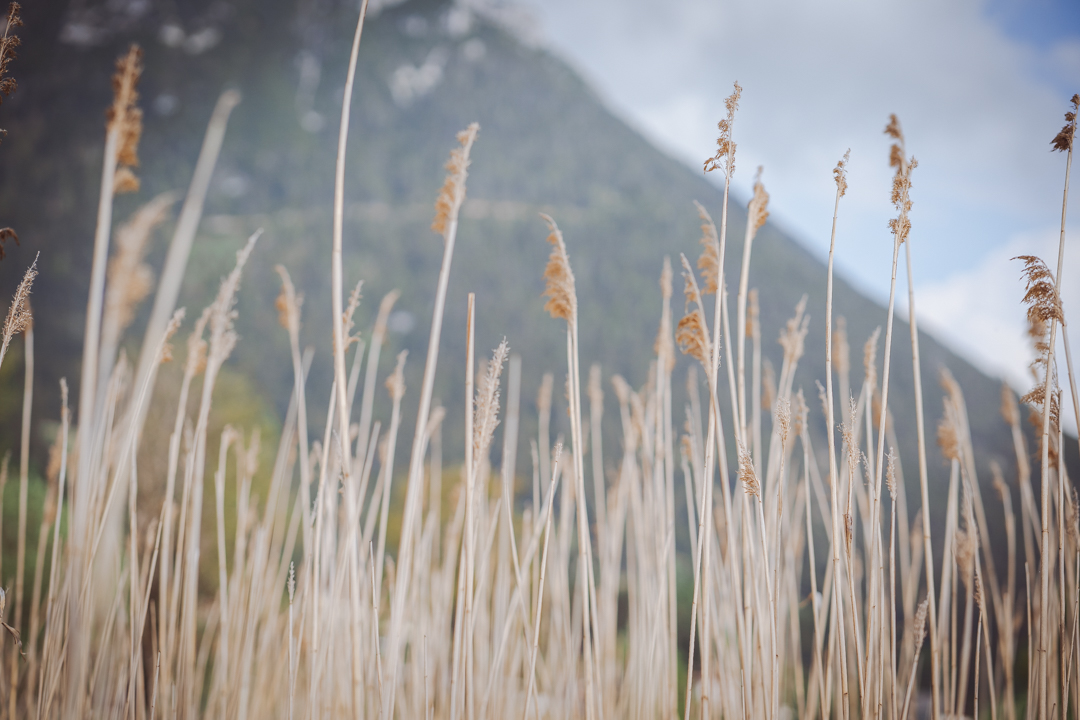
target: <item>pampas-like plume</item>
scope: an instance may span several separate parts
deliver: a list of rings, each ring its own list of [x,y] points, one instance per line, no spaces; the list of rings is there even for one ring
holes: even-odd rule
[[[469,155],[479,129],[479,124],[474,122],[456,135],[461,147],[453,149],[445,167],[448,173],[436,202],[436,213],[431,228],[434,232],[445,235],[452,221],[456,221],[466,193],[466,182],[470,160]]]
[[[138,146],[142,130],[142,111],[135,104],[138,99],[136,86],[143,70],[142,62],[143,50],[136,44],[131,44],[127,54],[118,59],[115,73],[112,80],[113,102],[107,112],[107,131],[118,133],[118,148],[117,161],[119,166],[114,179],[114,192],[118,194],[137,191],[139,187],[139,180],[130,168],[139,166],[138,153]]]
[[[694,275],[685,256],[682,256],[686,315],[677,324],[675,336],[675,340],[682,352],[698,360],[708,372],[710,362],[710,343],[706,322],[701,310],[701,294]]]
[[[152,232],[166,218],[168,209],[176,200],[175,193],[167,192],[159,195],[136,211],[132,218],[116,231],[116,250],[107,270],[108,281],[105,299],[105,317],[103,335],[108,334],[110,323],[115,323],[117,335],[128,326],[134,315],[135,307],[149,294],[153,281],[152,269],[144,262],[147,249],[147,243]]]
[[[1028,306],[1027,316],[1034,333],[1041,329],[1045,332],[1045,323],[1052,320],[1062,320],[1063,316],[1060,300],[1057,294],[1055,279],[1045,262],[1037,256],[1025,255],[1012,258],[1024,262],[1022,273],[1026,283],[1026,293],[1021,303]]]
[[[32,323],[32,315],[29,304],[29,297],[32,285],[37,273],[37,256],[26,272],[15,293],[4,324],[2,345],[0,345],[0,364],[1,366],[11,340],[14,336],[25,330]]]
[[[553,218],[541,212],[541,216],[549,226],[550,233],[547,239],[553,246],[543,277],[547,283],[542,297],[548,298],[544,308],[553,317],[572,322],[576,319],[577,307],[575,280],[569,261],[563,236]]]
[[[753,196],[748,205],[748,214],[747,223],[752,226],[754,235],[764,225],[769,215],[767,209],[769,200],[769,196],[760,180],[763,172],[763,167],[759,166],[754,182],[753,191]]]
[[[498,424],[498,414],[500,395],[500,377],[509,352],[508,341],[504,338],[494,351],[491,362],[487,364],[486,370],[481,377],[476,393],[473,447],[473,463],[478,467],[492,440],[493,434]]]
[[[1077,116],[1080,111],[1080,94],[1074,94],[1070,101],[1072,106],[1072,110],[1065,113],[1066,124],[1051,142],[1053,151],[1063,152],[1067,152],[1072,150],[1075,135],[1077,126]],[[0,65],[0,73],[2,73],[2,65]]]
[[[734,92],[725,101],[725,106],[727,110],[727,116],[719,121],[717,126],[720,132],[717,142],[717,149],[714,156],[704,161],[704,173],[719,169],[723,171],[726,177],[730,178],[735,169],[734,160],[736,145],[731,138],[735,112],[736,112],[742,89],[738,82],[734,82]]]
[[[848,149],[833,171],[834,179],[837,186],[839,197],[843,197],[846,193],[846,190],[848,186],[846,176],[847,170],[847,166],[850,156],[850,149]]]
[[[889,227],[893,232],[897,244],[903,244],[909,235],[911,226],[908,215],[912,207],[910,198],[911,172],[918,164],[914,157],[907,159],[904,150],[904,138],[898,117],[891,113],[889,122],[884,132],[897,141],[890,148],[890,166],[896,168],[891,195],[891,201],[898,212],[897,217],[889,221]]]
[[[711,217],[705,208],[698,202],[694,200],[701,222],[702,235],[700,242],[703,248],[701,255],[698,260],[697,267],[703,272],[704,290],[705,294],[717,293],[719,287],[720,265],[720,245],[716,227]]]
[[[745,492],[749,495],[758,496],[760,492],[760,484],[754,469],[753,461],[747,449],[741,440],[737,440],[738,446],[738,479],[743,485]]]

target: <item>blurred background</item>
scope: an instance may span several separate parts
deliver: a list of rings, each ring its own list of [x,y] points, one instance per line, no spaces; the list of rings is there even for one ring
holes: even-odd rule
[[[428,227],[454,134],[473,120],[480,122],[448,300],[436,396],[448,411],[444,454],[454,462],[463,448],[465,296],[477,293],[477,352],[484,356],[504,335],[523,358],[523,436],[536,437],[536,394],[543,372],[555,374],[557,431],[563,429],[564,329],[542,311],[542,271],[548,250],[540,210],[555,216],[565,234],[581,300],[582,368],[600,363],[606,388],[615,372],[637,387],[646,381],[662,305],[658,282],[664,257],[698,256],[697,199],[719,220],[723,178],[702,175],[734,80],[745,88],[733,136],[738,145],[726,273],[736,284],[746,206],[755,169],[763,165],[771,216],[755,242],[750,283],[760,290],[764,357],[779,369],[781,350],[774,340],[805,292],[811,327],[796,382],[812,401],[824,372],[824,290],[836,161],[851,148],[849,191],[841,204],[837,241],[837,313],[845,317],[857,377],[861,345],[885,319],[891,261],[889,140],[882,133],[890,113],[897,113],[919,166],[914,175],[911,247],[921,327],[928,432],[941,414],[938,371],[949,368],[965,390],[981,470],[995,459],[1010,473],[1016,467],[1010,437],[998,411],[1002,378],[1023,394],[1031,384],[1018,254],[1056,258],[1065,162],[1049,145],[1080,82],[1080,7],[1068,0],[966,0],[955,3],[582,1],[371,0],[360,53],[346,168],[345,284],[364,283],[358,326],[366,338],[382,294],[400,288],[380,374],[389,375],[396,351],[410,349],[404,421],[409,428],[415,409],[442,245]],[[240,340],[215,400],[215,423],[262,429],[266,473],[293,383],[287,335],[278,323],[276,263],[284,264],[305,296],[302,342],[316,349],[307,391],[313,437],[320,437],[331,382],[329,274],[333,166],[347,57],[359,5],[356,0],[60,0],[25,6],[19,58],[9,67],[20,88],[0,105],[0,224],[14,227],[22,240],[0,264],[0,289],[7,298],[36,253],[41,252],[34,302],[37,351],[31,468],[43,474],[59,415],[59,378],[77,384],[110,79],[115,59],[134,41],[145,49],[140,105],[145,113],[137,193],[117,198],[116,226],[160,192],[187,188],[211,110],[222,90],[238,89],[243,98],[230,120],[180,299],[192,319],[212,298],[248,233],[266,230],[245,273],[237,309]],[[913,469],[915,440],[910,350],[896,341],[890,407],[896,416],[901,460]],[[141,477],[152,486],[175,402],[177,367],[162,373],[143,445]],[[22,388],[21,353],[15,350],[0,371],[0,452],[17,449]],[[1064,284],[1066,314],[1080,305],[1080,224],[1071,220]],[[607,389],[606,466],[613,473],[620,450],[617,403]],[[174,228],[174,216],[154,235],[146,262],[157,273]],[[943,498],[948,467],[933,448],[931,493]],[[136,354],[149,302],[135,316],[122,345]],[[518,474],[531,478],[530,456],[522,444]],[[380,393],[375,416],[387,420],[390,402]]]

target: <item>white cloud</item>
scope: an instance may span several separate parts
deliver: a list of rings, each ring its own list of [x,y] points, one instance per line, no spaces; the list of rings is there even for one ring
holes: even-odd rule
[[[832,165],[851,147],[850,191],[841,206],[838,267],[859,286],[883,298],[890,266],[888,142],[882,133],[890,112],[898,112],[908,137],[908,150],[921,161],[914,178],[913,244],[916,279],[938,281],[1004,245],[1012,235],[1051,223],[1059,209],[1063,157],[1049,153],[1049,140],[1060,127],[1067,98],[1059,92],[1061,78],[1080,76],[1079,42],[1061,41],[1037,49],[1010,38],[978,0],[941,3],[930,0],[883,4],[851,0],[732,2],[672,0],[659,6],[650,0],[532,0],[531,5],[543,20],[549,44],[581,70],[617,112],[666,151],[695,168],[712,152],[716,122],[723,114],[723,100],[737,78],[745,91],[734,134],[740,148],[736,186],[746,196],[755,165],[763,164],[774,218],[820,253],[826,252],[832,207]]]

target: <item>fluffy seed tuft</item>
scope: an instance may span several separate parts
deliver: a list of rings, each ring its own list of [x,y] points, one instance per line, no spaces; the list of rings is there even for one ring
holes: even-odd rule
[[[1076,132],[1078,111],[1080,113],[1080,94],[1074,94],[1070,101],[1072,109],[1064,114],[1066,123],[1062,129],[1053,139],[1051,143],[1053,151],[1064,152],[1071,152]]]
[[[720,132],[717,142],[717,149],[715,155],[704,161],[704,173],[719,169],[723,171],[729,182],[735,168],[734,160],[736,145],[731,138],[735,115],[741,95],[742,87],[735,81],[733,93],[725,101],[727,116],[719,121],[717,126]]]

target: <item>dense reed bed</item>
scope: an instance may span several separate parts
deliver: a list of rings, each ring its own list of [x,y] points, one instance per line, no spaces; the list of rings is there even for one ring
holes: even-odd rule
[[[118,64],[107,134],[76,422],[64,398],[40,527],[27,526],[27,459],[33,379],[32,265],[10,307],[0,355],[17,346],[26,354],[16,582],[0,599],[0,711],[10,717],[237,718],[654,718],[976,717],[1064,719],[1080,711],[1080,530],[1076,492],[1065,476],[1058,399],[1078,392],[1070,358],[1060,387],[1056,336],[1066,328],[1059,298],[1065,219],[1055,273],[1040,258],[1023,257],[1038,384],[1023,400],[1037,419],[1039,468],[1031,467],[1018,399],[1003,387],[1002,412],[1012,428],[1019,474],[994,467],[994,497],[983,497],[962,389],[945,373],[946,406],[936,436],[950,464],[945,527],[930,527],[926,425],[909,243],[913,159],[895,116],[888,123],[894,179],[893,260],[887,324],[865,341],[861,377],[832,308],[832,249],[825,306],[812,326],[804,299],[780,336],[784,360],[775,378],[763,371],[757,291],[747,285],[755,235],[768,216],[768,194],[757,177],[738,271],[726,267],[729,187],[735,170],[737,83],[706,171],[723,171],[725,182],[719,229],[701,205],[701,257],[662,264],[656,342],[642,339],[643,388],[580,366],[577,292],[567,239],[548,215],[547,311],[566,328],[566,366],[550,368],[538,392],[538,437],[521,438],[522,361],[504,340],[488,358],[473,340],[484,313],[470,295],[467,328],[443,328],[443,313],[473,144],[483,140],[475,123],[459,133],[431,227],[443,239],[443,257],[420,393],[404,387],[405,352],[392,365],[380,357],[396,292],[383,299],[373,329],[354,330],[360,288],[344,298],[342,222],[345,144],[362,15],[356,29],[341,118],[333,233],[333,341],[334,383],[326,409],[308,407],[306,382],[311,356],[298,341],[305,308],[284,267],[278,309],[296,375],[273,466],[257,469],[259,437],[229,426],[208,458],[215,383],[237,341],[234,300],[259,234],[242,244],[214,302],[196,315],[176,309],[179,285],[235,95],[218,102],[161,276],[140,358],[130,365],[116,350],[137,306],[151,291],[144,261],[146,238],[177,198],[154,198],[118,231],[110,261],[113,194],[137,188],[139,52],[134,47]],[[138,459],[147,412],[163,361],[183,366],[170,438],[153,451],[167,457],[165,477],[140,477]],[[902,469],[889,408],[891,362],[914,363],[919,468]],[[432,401],[442,331],[466,333],[465,417],[452,418]],[[693,578],[688,644],[679,640],[675,535],[689,533]],[[895,337],[893,318],[900,260],[907,265],[910,342]],[[444,465],[441,427],[450,422],[465,425],[464,462]],[[605,386],[618,398],[621,447],[603,448]],[[565,387],[570,434],[551,438],[555,383]],[[1066,200],[1078,98],[1053,146],[1066,154]],[[810,363],[825,381],[809,396],[793,382],[798,363]],[[837,164],[833,236],[847,185],[847,155]],[[808,332],[826,332],[826,357],[803,357]],[[148,513],[138,496],[147,486],[164,487],[163,503]],[[26,584],[27,536],[38,533],[35,573]],[[531,450],[532,482],[514,473],[522,447]],[[988,527],[985,506],[1002,503],[1005,528]],[[402,405],[419,397],[416,426],[402,427]],[[396,531],[389,528],[394,496],[404,498]],[[412,432],[408,459],[394,457],[400,438]],[[391,407],[388,426],[374,420],[376,402]],[[259,472],[269,476],[264,498],[251,490]],[[683,276],[683,312],[676,303],[674,270]],[[675,370],[679,350],[693,359],[685,376]],[[906,489],[917,482],[921,505],[909,509]],[[235,518],[225,517],[228,482],[236,498]],[[199,572],[216,558],[216,588]],[[685,384],[687,404],[675,408],[676,384]],[[605,476],[605,449],[618,470]]]

